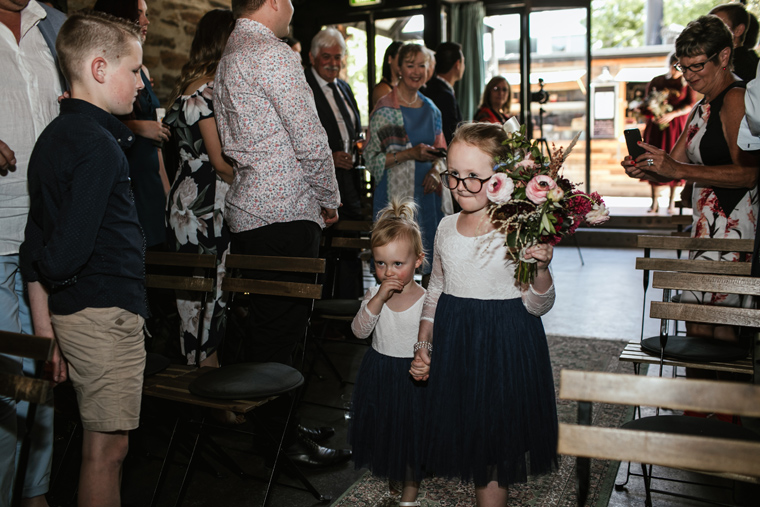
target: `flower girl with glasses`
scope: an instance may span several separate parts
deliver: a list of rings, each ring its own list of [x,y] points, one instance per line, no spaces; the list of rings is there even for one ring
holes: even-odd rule
[[[553,379],[547,342],[540,316],[551,310],[555,295],[552,277],[548,269],[553,251],[550,245],[543,244],[527,248],[523,259],[535,259],[538,268],[533,284],[520,285],[515,279],[515,265],[505,248],[505,236],[490,220],[488,190],[493,180],[495,160],[505,158],[510,149],[502,144],[508,136],[499,124],[471,123],[458,127],[448,151],[448,171],[441,176],[463,211],[440,221],[435,240],[432,276],[424,304],[415,355],[410,372],[416,380],[429,380],[426,394],[423,462],[426,473],[441,477],[457,478],[474,483],[478,506],[507,505],[507,485],[526,481],[527,476],[551,472],[556,466],[557,421]]]
[[[373,335],[372,347],[365,355],[358,373],[352,401],[350,423],[348,433],[356,468],[367,467],[377,476],[389,478],[391,494],[398,494],[394,482],[403,482],[400,506],[419,506],[416,500],[422,473],[420,457],[422,446],[422,422],[425,386],[410,377],[409,363],[414,353],[425,290],[413,280],[415,271],[425,261],[420,230],[415,218],[416,206],[412,201],[401,203],[393,201],[381,211],[372,231],[371,244],[377,278],[381,283],[367,292],[350,328],[356,336],[363,339]]]

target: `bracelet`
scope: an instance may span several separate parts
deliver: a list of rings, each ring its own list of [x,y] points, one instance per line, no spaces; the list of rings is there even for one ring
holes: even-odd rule
[[[396,152],[392,152],[395,164],[394,165],[396,166],[400,164],[400,163],[397,159]]]
[[[423,348],[427,349],[431,354],[433,350],[432,344],[430,342],[426,341],[419,341],[415,343],[413,348],[414,352],[416,352],[421,349]]]

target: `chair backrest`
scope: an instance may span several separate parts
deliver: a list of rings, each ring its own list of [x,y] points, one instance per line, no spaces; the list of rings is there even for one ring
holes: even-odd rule
[[[147,271],[152,267],[160,268],[161,267],[170,268],[171,273],[158,274],[150,272],[146,273],[146,286],[150,288],[181,290],[196,292],[209,292],[213,290],[214,279],[216,275],[216,256],[211,254],[197,254],[166,252],[146,252],[145,261]],[[203,276],[197,275],[199,271]]]
[[[690,304],[668,301],[652,301],[649,314],[653,318],[696,322],[712,324],[760,327],[760,309]],[[744,295],[760,295],[760,278],[691,273],[663,272],[655,271],[653,275],[652,287],[667,290],[673,290],[724,293]],[[727,262],[723,264],[737,264]]]
[[[10,355],[44,361],[50,360],[53,348],[53,339],[39,336],[16,333],[4,331],[0,331],[0,353]],[[18,400],[25,400],[34,403],[39,403],[48,400],[51,388],[49,381],[4,372],[0,372],[0,396],[6,396]]]
[[[650,235],[638,235],[637,247],[644,249],[644,257],[636,258],[636,268],[646,272],[650,270],[724,274],[730,275],[749,276],[751,266],[750,262],[718,262],[706,260],[655,258],[650,256],[652,250],[669,250],[676,251],[685,250],[752,253],[754,248],[754,241],[749,239],[696,238]]]
[[[340,220],[324,232],[322,239],[323,246],[329,248],[365,250],[370,248],[370,234],[374,224],[370,221],[360,221]],[[346,236],[342,233],[354,233]]]
[[[732,474],[733,478],[754,481],[760,477],[760,441],[753,442],[700,436],[588,426],[589,422],[580,420],[580,413],[589,412],[588,403],[596,402],[637,406],[654,406],[682,410],[725,413],[760,418],[760,386],[738,383],[563,370],[561,374],[559,399],[579,401],[579,425],[560,424],[558,450],[560,454],[599,459],[629,461],[716,473]]]
[[[322,285],[316,282],[316,275],[324,273],[326,260],[318,258],[306,258],[228,254],[226,258],[226,266],[227,270],[268,271],[315,274],[315,283],[307,283],[261,280],[250,278],[226,276],[222,282],[222,290],[237,293],[250,293],[263,295],[282,296],[312,299],[320,299],[322,295]]]

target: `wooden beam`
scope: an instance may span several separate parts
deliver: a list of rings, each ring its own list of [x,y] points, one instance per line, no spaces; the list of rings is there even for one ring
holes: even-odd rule
[[[760,442],[752,442],[665,433],[572,425],[560,423],[558,451],[561,454],[609,460],[628,461],[709,472],[713,471],[760,477]]]
[[[559,398],[571,400],[617,404],[663,407],[680,410],[693,410],[723,413],[755,417],[760,417],[760,387],[749,384],[686,379],[680,379],[566,370],[562,370],[561,375]]]
[[[753,252],[754,248],[754,240],[750,239],[701,238],[689,238],[655,235],[639,235],[637,242],[639,248],[682,250],[721,251],[728,252]]]
[[[24,400],[33,403],[44,403],[51,397],[51,390],[50,381],[27,377],[0,372],[0,395],[11,398],[17,401]]]
[[[52,353],[53,339],[51,338],[5,331],[0,331],[0,353],[15,356],[46,361],[50,359]]]
[[[752,277],[734,276],[722,276],[710,274],[701,274],[665,272],[655,271],[652,284],[653,288],[706,292],[712,292],[751,295],[760,295],[760,279]],[[745,263],[711,261],[722,264],[751,264]]]
[[[237,268],[247,270],[275,271],[288,272],[324,273],[326,263],[324,259],[314,258],[284,257],[229,254],[228,253],[225,264],[227,268]]]
[[[720,274],[736,276],[749,276],[751,272],[751,262],[727,262],[703,260],[676,259],[672,259],[645,257],[638,257],[636,260],[635,268],[639,270],[662,271],[672,271],[713,274]]]

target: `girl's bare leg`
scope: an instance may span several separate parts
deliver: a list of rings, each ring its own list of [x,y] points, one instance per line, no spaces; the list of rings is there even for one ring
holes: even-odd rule
[[[419,482],[409,481],[404,481],[403,486],[400,502],[413,502],[417,500],[418,492],[420,484]]]
[[[508,489],[500,487],[497,481],[492,481],[485,487],[475,488],[476,498],[476,503],[478,507],[506,507],[508,494]]]

